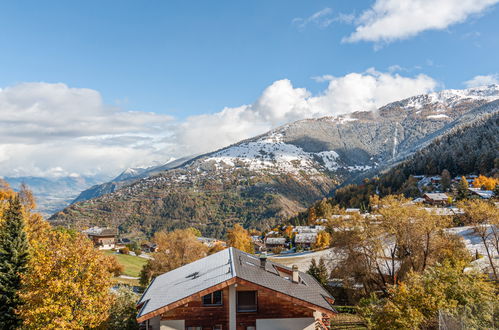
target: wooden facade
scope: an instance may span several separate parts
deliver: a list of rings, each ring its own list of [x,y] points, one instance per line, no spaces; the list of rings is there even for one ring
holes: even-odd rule
[[[167,320],[185,320],[185,329],[193,328],[206,330],[223,329],[229,329],[229,284],[234,284],[234,280],[229,283],[221,284],[185,299],[165,309],[156,313],[162,321]],[[241,279],[237,279],[236,293],[242,291],[256,291],[257,299],[257,310],[253,312],[240,312],[236,310],[236,330],[246,330],[256,326],[257,319],[271,319],[314,318],[314,312],[331,314],[331,312],[301,300],[297,297],[292,297],[247,281]],[[203,295],[219,290],[222,292],[222,304],[219,306],[207,306],[203,305]]]

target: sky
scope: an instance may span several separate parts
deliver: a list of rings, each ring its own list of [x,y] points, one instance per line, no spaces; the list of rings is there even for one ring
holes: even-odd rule
[[[0,176],[17,176],[114,175],[129,167],[164,163],[172,158],[211,151],[295,120],[374,109],[390,102],[414,95],[450,88],[460,89],[499,82],[499,0],[391,0],[327,1],[323,0],[185,1],[117,1],[23,1],[0,2]]]

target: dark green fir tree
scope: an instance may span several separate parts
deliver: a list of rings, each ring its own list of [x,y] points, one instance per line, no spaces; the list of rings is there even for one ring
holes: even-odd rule
[[[0,329],[16,329],[21,326],[22,321],[16,312],[21,302],[19,295],[19,291],[21,286],[21,275],[27,270],[28,252],[28,243],[22,211],[22,206],[18,197],[10,200],[7,208],[4,213],[0,228]]]
[[[311,264],[307,272],[307,273],[315,278],[322,286],[326,287],[328,284],[329,277],[329,273],[326,266],[323,258],[322,257],[320,257],[318,264],[315,259],[312,259]]]

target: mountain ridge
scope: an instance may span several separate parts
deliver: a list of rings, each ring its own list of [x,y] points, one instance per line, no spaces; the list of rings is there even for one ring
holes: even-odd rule
[[[168,169],[126,184],[109,194],[74,204],[50,218],[53,220],[76,225],[107,224],[118,226],[123,231],[140,231],[148,235],[161,228],[174,228],[190,225],[198,227],[208,234],[221,236],[227,226],[240,221],[248,227],[265,228],[279,222],[283,218],[306,207],[316,200],[328,195],[340,184],[376,173],[406,158],[452,128],[489,113],[497,111],[499,102],[499,86],[491,85],[486,87],[462,91],[454,90],[413,97],[392,103],[371,112],[357,112],[346,115],[301,120],[279,127],[259,136],[241,141],[219,150],[192,158],[176,167]]]

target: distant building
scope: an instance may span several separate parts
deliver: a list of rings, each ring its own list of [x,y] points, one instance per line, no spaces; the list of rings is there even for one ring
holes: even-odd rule
[[[117,231],[116,229],[96,227],[93,227],[86,230],[81,231],[85,234],[94,242],[94,245],[100,249],[113,249],[116,245],[116,241]]]
[[[302,233],[296,234],[295,239],[295,244],[297,247],[306,248],[310,248],[316,243],[318,234],[319,233],[316,232],[312,233]]]
[[[472,195],[477,196],[483,199],[491,199],[494,195],[493,191],[487,190],[483,190],[479,188],[468,188],[468,189]]]
[[[157,252],[158,248],[157,244],[151,243],[143,243],[141,246],[142,251],[147,252],[145,253],[150,253]]]
[[[298,271],[297,267],[289,268],[241,251],[231,247],[156,277],[151,283],[140,299],[137,306],[138,310],[137,320],[144,329],[151,330],[217,329],[244,330],[282,329],[293,330],[327,328],[336,312],[332,306],[334,299],[311,275]]]
[[[265,247],[269,250],[277,247],[281,247],[281,248],[285,247],[286,243],[286,238],[282,237],[267,237],[265,240]]]
[[[297,226],[293,228],[293,232],[300,233],[317,233],[326,229],[326,227],[321,225],[317,225],[315,226]]]
[[[197,237],[197,240],[205,245],[209,247],[213,247],[214,245],[221,244],[222,246],[226,246],[226,242],[219,240],[215,238],[201,237]]]
[[[445,205],[449,204],[449,196],[448,196],[444,193],[427,193],[422,197],[425,199],[425,203],[432,205]]]

